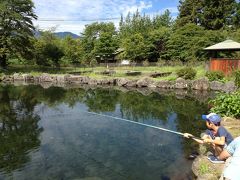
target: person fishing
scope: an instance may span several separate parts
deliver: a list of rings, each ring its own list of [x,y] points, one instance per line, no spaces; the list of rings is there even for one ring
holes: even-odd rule
[[[139,125],[156,129],[171,133],[172,133],[183,136],[186,138],[190,138],[198,142],[199,143],[211,143],[215,151],[214,155],[219,155],[221,151],[222,153],[223,148],[233,140],[232,136],[224,127],[220,126],[221,118],[220,116],[214,113],[211,113],[207,115],[202,115],[202,119],[206,120],[206,125],[208,129],[206,131],[202,136],[201,138],[196,137],[191,134],[187,133],[183,133],[167,129],[164,128],[151,125],[133,121],[126,119],[123,118],[110,116],[105,114],[101,114],[93,112],[86,112],[93,115],[96,115],[106,117],[111,117],[111,118]]]
[[[221,117],[215,113],[211,113],[207,115],[202,115],[202,119],[206,121],[207,131],[206,129],[205,133],[201,134],[201,139],[191,138],[193,139],[197,142],[201,144],[208,143],[206,144],[211,144],[214,150],[214,154],[209,156],[209,158],[212,158],[212,156],[217,156],[222,152],[224,148],[226,148],[228,144],[230,144],[233,140],[233,138],[231,134],[222,126],[221,125]],[[193,135],[188,133],[184,133],[184,137],[188,138],[193,137]]]

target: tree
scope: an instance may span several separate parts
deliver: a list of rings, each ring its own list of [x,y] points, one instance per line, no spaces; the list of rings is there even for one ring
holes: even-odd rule
[[[0,3],[0,67],[6,68],[7,64],[7,60],[10,54],[15,54],[19,56],[24,56],[29,52],[29,48],[31,48],[31,37],[33,37],[34,26],[33,25],[32,20],[37,18],[33,11],[34,5],[31,0],[1,0]]]
[[[99,56],[110,56],[115,52],[118,47],[117,39],[116,36],[112,36],[114,35],[108,32],[104,32],[102,33],[101,33],[99,38],[96,41],[94,47],[94,54],[98,55]]]
[[[202,50],[204,48],[215,43],[223,41],[225,38],[223,34],[220,30],[218,31],[206,30],[205,31],[203,27],[193,24],[190,23],[174,31],[167,42],[165,54],[162,57],[166,59],[173,60],[180,60],[184,62],[186,62],[194,60],[205,60],[206,58],[206,52]]]
[[[59,68],[61,56],[62,58],[64,54],[64,53],[61,47],[60,46],[60,39],[59,39],[50,31],[43,31],[45,32],[41,32],[41,34],[40,38],[36,39],[34,46],[35,50],[34,54],[35,56],[36,63],[39,65],[44,65],[46,66],[53,65]]]
[[[86,26],[86,27],[81,37],[83,49],[84,49],[85,55],[86,60],[90,62],[97,54],[95,53],[106,53],[111,51],[111,53],[114,48],[115,50],[115,38],[116,32],[115,27],[113,23],[93,23],[91,24]],[[112,45],[112,47],[105,47],[109,45]],[[103,40],[107,40],[107,42],[103,42]],[[100,50],[99,48],[104,48]]]
[[[171,16],[169,15],[171,14],[169,10],[167,9],[163,14],[159,15],[157,15],[157,16],[153,18],[153,24],[154,28],[165,27],[171,27],[171,26],[173,22],[173,20]]]
[[[203,3],[202,11],[200,19],[202,19],[200,21],[201,25],[207,29],[217,30],[222,28],[225,27],[233,25],[233,16],[236,12],[236,8],[235,10],[236,5],[237,5],[235,0],[204,0]]]
[[[238,5],[235,0],[180,0],[179,11],[179,15],[177,21],[178,28],[179,27],[181,27],[188,23],[192,23],[198,25],[200,25],[206,29],[211,30],[218,30],[222,28],[229,27],[239,26],[239,20],[238,22],[239,16],[238,8],[239,9]]]
[[[145,42],[146,42],[143,37],[140,33],[135,33],[137,34],[134,34],[128,38],[124,40],[123,45],[122,45],[125,50],[125,57],[134,61],[139,61],[146,60],[149,50],[149,49]]]
[[[70,36],[65,37],[62,42],[62,46],[64,53],[64,57],[62,58],[67,64],[71,63],[72,64],[80,64],[83,60],[84,56],[84,52],[81,41],[78,39],[74,39]]]
[[[197,25],[199,22],[199,14],[201,11],[202,5],[201,0],[180,0],[179,3],[180,5],[178,6],[179,12],[178,18],[176,22],[178,27],[181,27],[188,23],[192,23]]]

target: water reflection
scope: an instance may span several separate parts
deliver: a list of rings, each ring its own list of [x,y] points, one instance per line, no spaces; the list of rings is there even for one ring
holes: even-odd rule
[[[1,144],[0,149],[0,168],[2,171],[9,172],[22,167],[22,165],[29,161],[29,158],[27,154],[28,150],[34,149],[40,146],[40,140],[38,139],[39,135],[42,130],[37,124],[40,119],[38,115],[34,114],[33,109],[37,102],[34,100],[33,95],[24,96],[24,92],[21,92],[22,94],[15,93],[15,89],[6,87],[7,88],[0,87],[0,140]]]
[[[58,87],[52,87],[45,89],[39,86],[8,86],[0,86],[0,128],[1,133],[0,138],[1,142],[0,151],[0,178],[25,179],[82,179],[86,178],[99,179],[162,179],[167,178],[176,179],[189,177],[191,162],[184,157],[197,145],[190,141],[186,141],[181,137],[164,132],[103,117],[89,114],[85,111],[90,111],[107,114],[114,116],[154,125],[181,132],[189,132],[197,136],[204,127],[204,123],[198,120],[201,114],[207,110],[205,103],[190,98],[178,99],[174,96],[151,93],[147,96],[135,91],[122,92],[114,89],[89,89],[75,88],[65,89]],[[179,164],[182,168],[179,171]]]

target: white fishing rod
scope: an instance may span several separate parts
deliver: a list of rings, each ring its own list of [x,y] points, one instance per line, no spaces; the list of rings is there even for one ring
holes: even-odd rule
[[[185,138],[184,133],[179,132],[163,128],[155,126],[142,123],[134,121],[133,121],[126,119],[113,116],[103,114],[92,112],[87,111],[87,113],[100,116],[105,117],[111,118],[123,121],[130,123],[131,123],[143,126],[152,128],[164,131],[171,133],[172,133],[183,136],[184,136]],[[194,139],[202,140],[201,138],[193,136],[189,136],[189,138]]]

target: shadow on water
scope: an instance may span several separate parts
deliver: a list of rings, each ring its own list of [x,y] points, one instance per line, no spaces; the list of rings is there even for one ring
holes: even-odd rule
[[[137,91],[122,91],[111,88],[101,88],[93,89],[52,87],[45,89],[40,86],[31,85],[25,86],[1,85],[0,90],[0,138],[1,142],[0,151],[0,178],[25,179],[96,179],[152,179],[191,179],[191,161],[187,160],[186,156],[196,150],[197,144],[190,140],[186,140],[176,135],[145,127],[115,120],[110,118],[87,114],[87,111],[95,112],[131,120],[181,132],[188,132],[198,136],[204,128],[204,123],[199,120],[202,113],[208,111],[206,102],[190,98],[178,98],[170,93],[163,94],[156,92],[152,92],[145,95]]]

